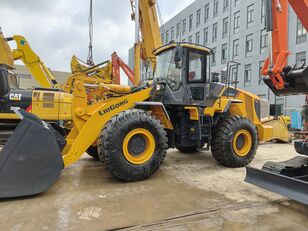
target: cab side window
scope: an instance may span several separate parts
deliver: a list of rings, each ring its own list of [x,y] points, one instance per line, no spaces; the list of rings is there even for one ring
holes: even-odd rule
[[[204,72],[204,68],[203,64],[205,64],[205,55],[195,52],[189,52],[189,58],[188,77],[188,82],[204,82],[205,80],[204,78],[205,76],[203,72]]]
[[[174,60],[174,49],[171,56],[171,57],[169,60],[169,62],[165,63],[167,70],[167,81],[171,89],[174,91],[178,90],[181,84],[181,69],[176,67]]]

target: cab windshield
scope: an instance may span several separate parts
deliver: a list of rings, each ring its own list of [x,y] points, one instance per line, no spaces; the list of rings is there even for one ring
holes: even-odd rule
[[[175,49],[171,49],[171,50],[166,51],[158,55],[157,58],[156,70],[154,75],[154,79],[165,79],[170,86],[172,90],[176,90],[180,87],[181,79],[181,69],[176,67],[175,60],[174,62],[174,57]]]

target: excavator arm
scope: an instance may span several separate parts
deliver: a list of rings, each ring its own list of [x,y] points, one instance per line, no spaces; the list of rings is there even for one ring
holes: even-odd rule
[[[270,55],[265,61],[262,70],[262,74],[265,76],[264,81],[276,95],[281,95],[304,94],[308,93],[308,68],[304,64],[300,66],[288,64],[288,57],[291,53],[288,49],[288,3],[290,4],[306,30],[308,30],[308,19],[306,15],[308,11],[308,0],[266,0],[266,27],[271,36],[271,44]]]
[[[16,43],[16,49],[11,49],[12,55],[14,60],[21,60],[25,65],[29,71],[36,80],[40,85],[41,87],[48,88],[56,88],[58,87],[58,83],[49,70],[45,65],[40,59],[40,58],[32,49],[26,39],[22,36],[18,35],[14,35],[13,37],[6,38],[7,41],[15,41]]]

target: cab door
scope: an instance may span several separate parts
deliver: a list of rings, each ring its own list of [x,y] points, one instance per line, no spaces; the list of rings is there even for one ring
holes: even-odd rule
[[[185,80],[182,81],[186,82],[186,83],[188,90],[189,95],[190,93],[190,98],[191,104],[203,105],[205,101],[206,97],[207,77],[207,53],[205,52],[191,49],[187,48],[189,49],[186,49],[186,68],[184,72]]]
[[[210,55],[208,52],[194,49],[187,48],[185,56],[186,57],[185,64],[186,62],[186,67],[183,72],[185,79],[183,80],[186,84],[188,90],[188,94],[190,94],[189,100],[185,103],[201,106],[212,106],[219,97],[225,86],[221,83],[213,82],[209,81],[210,69],[209,67],[210,65],[209,59]]]

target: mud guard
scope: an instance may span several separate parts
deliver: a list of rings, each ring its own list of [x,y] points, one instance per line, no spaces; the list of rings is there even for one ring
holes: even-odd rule
[[[10,137],[0,153],[0,198],[8,198],[33,195],[41,193],[50,188],[58,179],[64,166],[61,154],[61,149],[65,142],[64,138],[55,131],[52,127],[41,120],[36,116],[22,110],[16,113],[21,117],[21,121],[18,125],[14,132]]]
[[[306,157],[298,156],[290,160],[282,162],[268,162],[263,166],[262,170],[247,166],[246,169],[246,176],[245,181],[252,184],[284,196],[297,201],[306,205],[308,205],[308,158]]]

